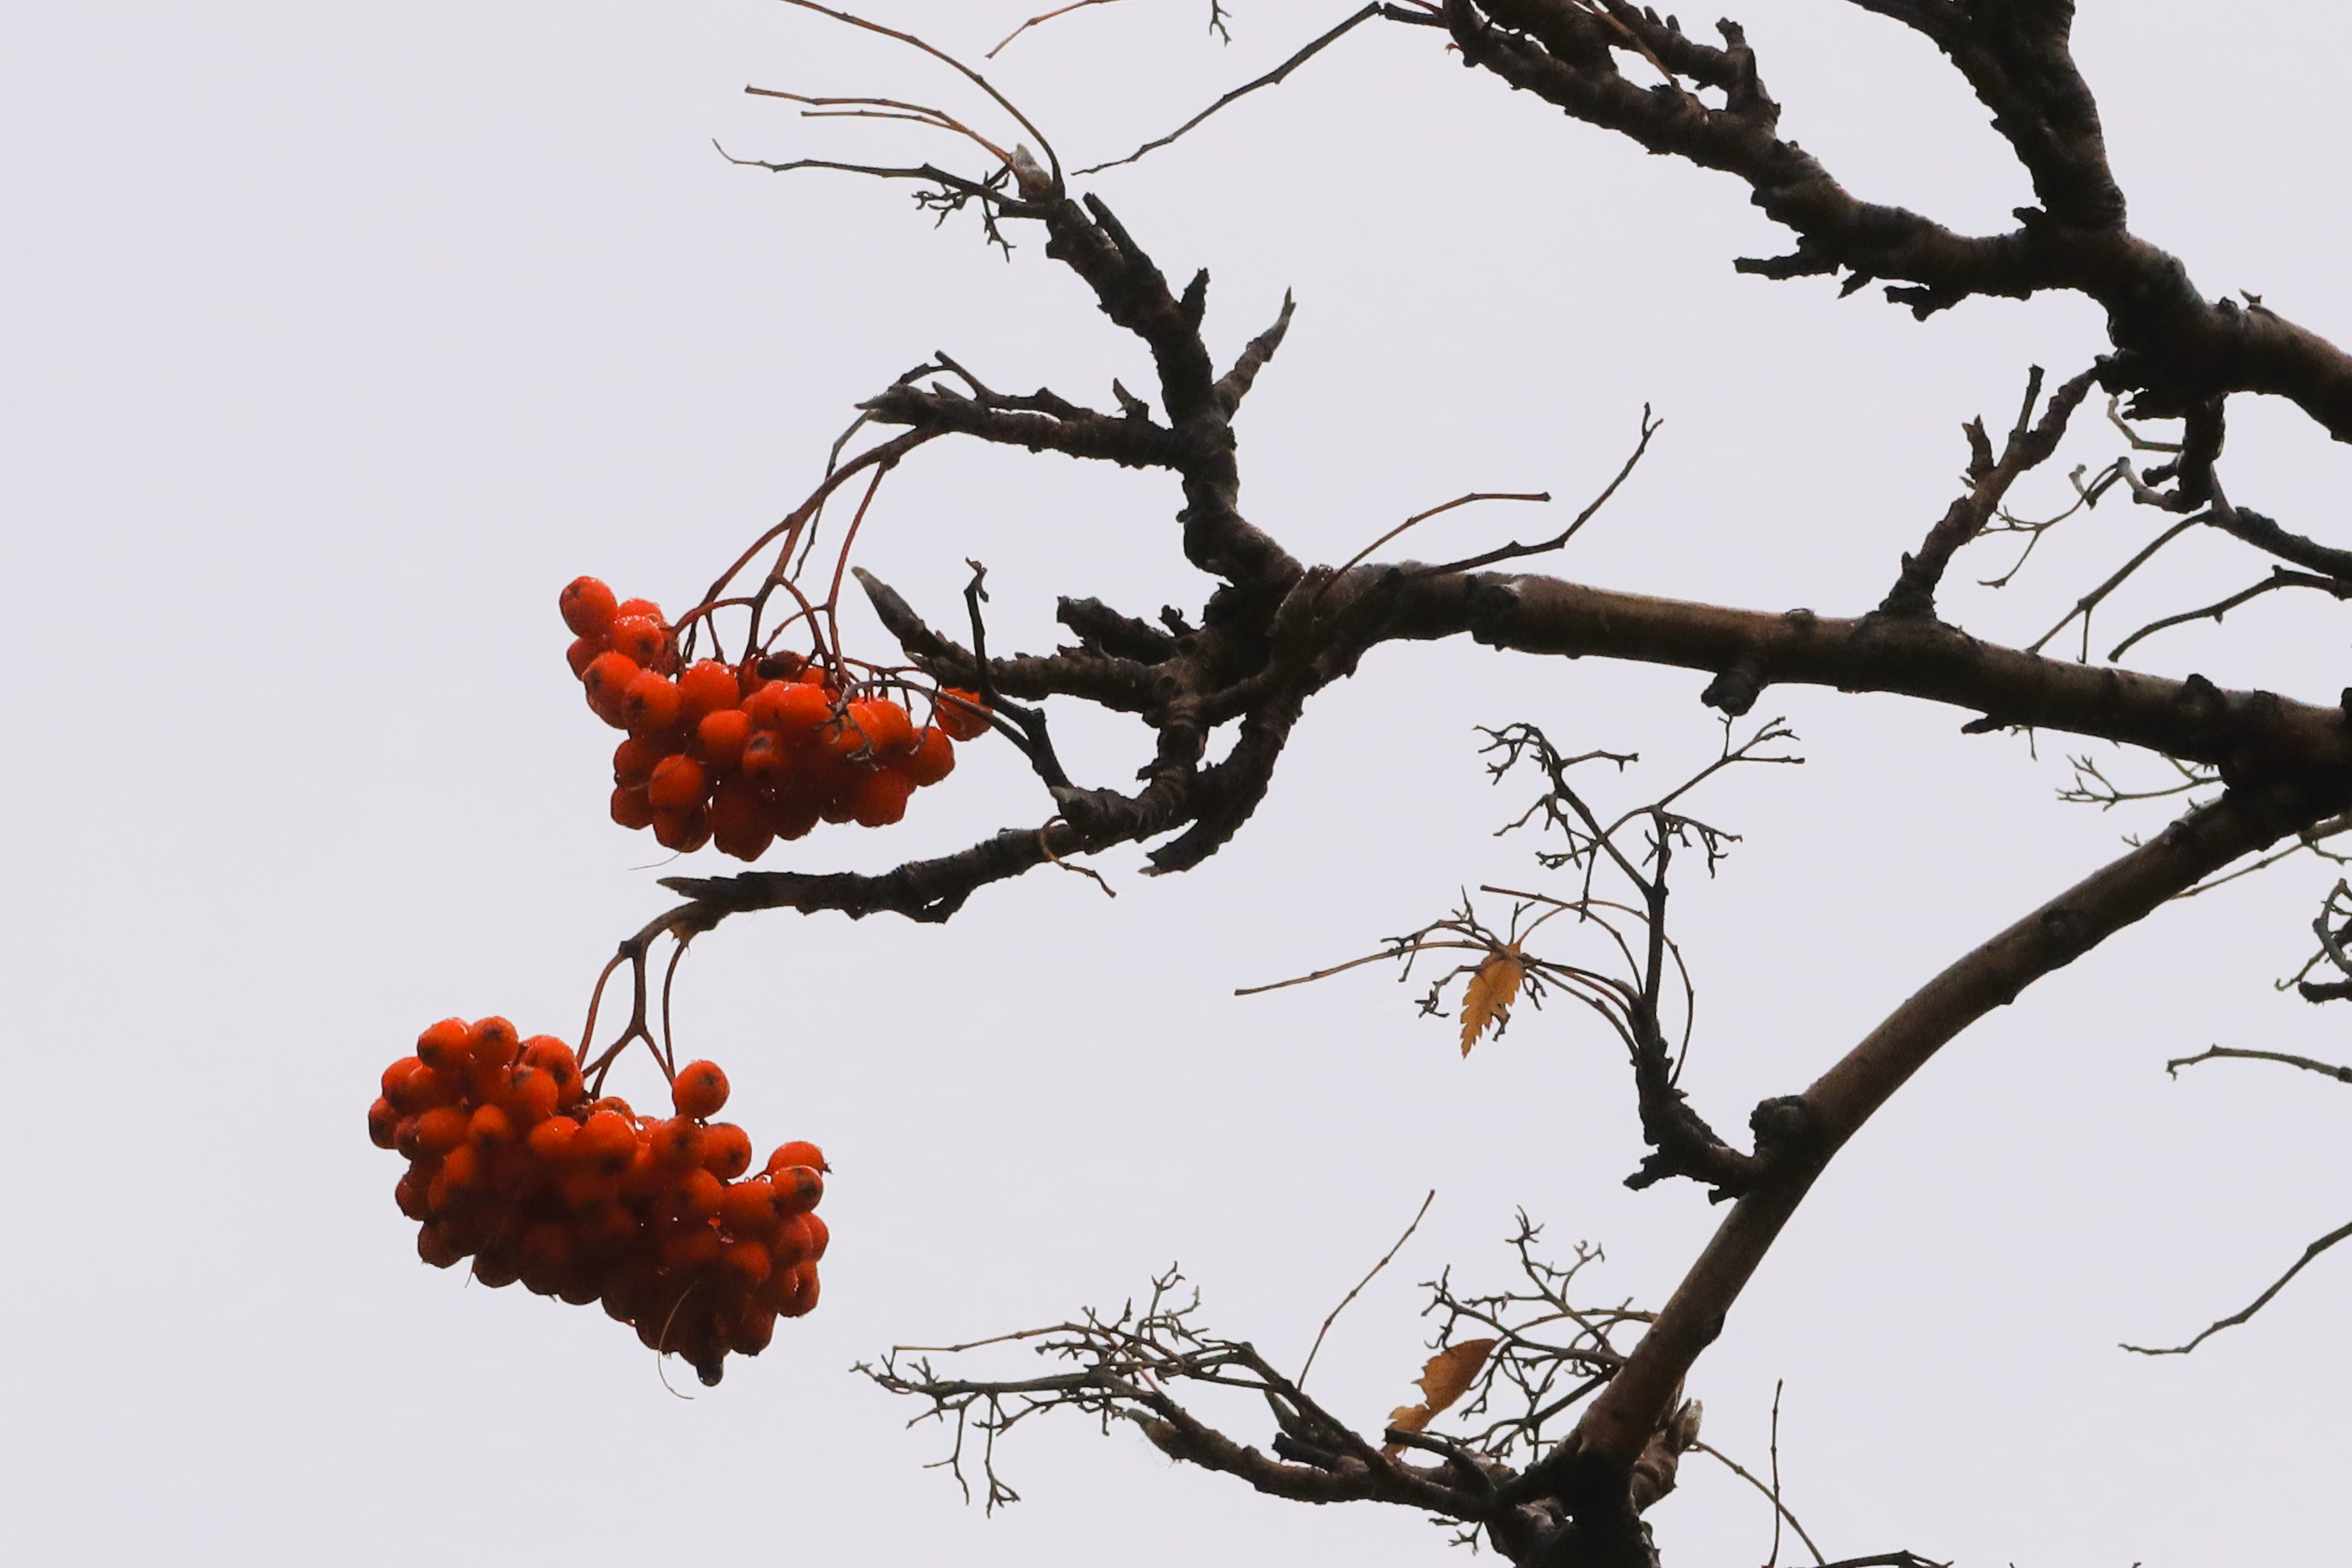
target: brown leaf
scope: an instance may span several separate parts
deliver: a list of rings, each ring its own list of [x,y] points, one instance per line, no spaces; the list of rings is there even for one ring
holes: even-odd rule
[[[1491,952],[1479,967],[1465,989],[1460,1015],[1462,1053],[1466,1057],[1491,1023],[1498,1025],[1507,1020],[1509,1008],[1516,999],[1525,974],[1525,966],[1516,942]]]
[[[1424,1392],[1423,1403],[1393,1410],[1388,1425],[1391,1427],[1418,1433],[1424,1430],[1429,1421],[1458,1401],[1475,1381],[1497,1341],[1493,1337],[1460,1342],[1431,1356],[1416,1384]],[[1383,1451],[1392,1457],[1402,1451],[1402,1445],[1389,1444]]]

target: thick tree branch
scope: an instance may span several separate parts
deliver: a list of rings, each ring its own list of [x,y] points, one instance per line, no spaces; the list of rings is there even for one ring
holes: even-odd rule
[[[1887,295],[1924,317],[1975,295],[2020,298],[2053,289],[2080,291],[2105,307],[2116,354],[2104,363],[2100,382],[2111,391],[2137,393],[2135,412],[2149,417],[2179,416],[2219,395],[2252,391],[2289,397],[2339,440],[2352,440],[2352,354],[2259,304],[2202,299],[2179,259],[2125,229],[2122,199],[2108,174],[2095,106],[2065,47],[2072,6],[2058,5],[1872,5],[1934,37],[1968,75],[2032,174],[2044,205],[2019,210],[2020,228],[1994,237],[1965,237],[1912,211],[1856,199],[1816,159],[1777,133],[1779,108],[1762,89],[1743,30],[1725,21],[1721,50],[1685,38],[1671,23],[1612,0],[1604,14],[1570,0],[1445,0],[1447,28],[1465,62],[1648,149],[1740,177],[1763,212],[1798,236],[1791,256],[1739,263],[1740,269],[1776,279],[1845,272],[1848,292],[1879,278],[1901,280]],[[1727,91],[1726,107],[1708,109],[1678,85],[1638,87],[1617,71],[1614,50],[1656,60],[1667,70]]]
[[[1948,967],[1910,998],[1806,1091],[1818,1142],[1812,1157],[1789,1165],[1735,1206],[1633,1352],[1559,1453],[1521,1479],[1522,1489],[1566,1483],[1571,1472],[1599,1465],[1627,1474],[1690,1366],[1720,1332],[1727,1314],[1828,1160],[1937,1050],[1981,1016],[2240,856],[2262,848],[2330,808],[2330,804],[2289,790],[2248,797],[2235,793],[2176,822],[2158,837],[2104,868]]]

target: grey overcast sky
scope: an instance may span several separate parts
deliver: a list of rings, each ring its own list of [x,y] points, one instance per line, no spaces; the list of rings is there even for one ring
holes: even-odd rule
[[[1280,1504],[1073,1421],[1022,1432],[1002,1456],[1025,1501],[988,1520],[936,1471],[943,1436],[846,1370],[892,1342],[963,1340],[1115,1303],[1179,1260],[1219,1327],[1288,1363],[1433,1186],[1429,1222],[1332,1332],[1316,1385],[1366,1424],[1404,1401],[1423,1353],[1420,1279],[1500,1280],[1514,1208],[1607,1249],[1599,1292],[1659,1300],[1717,1217],[1695,1189],[1622,1190],[1639,1140],[1618,1051],[1567,1009],[1527,1015],[1467,1060],[1381,970],[1245,1001],[1231,991],[1353,955],[1447,910],[1464,885],[1540,876],[1479,765],[1474,725],[1530,718],[1568,743],[1641,752],[1625,802],[1716,745],[1696,676],[1438,647],[1383,649],[1313,705],[1258,819],[1201,870],[1147,881],[1131,849],[1100,858],[1118,898],[1050,873],[987,892],[945,930],[779,915],[730,923],[684,969],[684,1041],[727,1065],[754,1138],[819,1140],[835,1163],[824,1302],[715,1390],[667,1391],[650,1354],[603,1316],[423,1268],[361,1121],[379,1070],[435,1017],[491,1013],[570,1035],[602,954],[657,906],[651,844],[603,820],[609,741],[563,670],[556,589],[582,571],[677,607],[811,483],[853,403],[940,347],[997,384],[1098,400],[1147,366],[1028,234],[1008,265],[961,218],[935,231],[898,187],[732,168],[718,155],[950,153],[899,126],[805,121],[743,85],[940,100],[1004,127],[950,76],[768,0],[82,3],[0,7],[0,541],[13,614],[2,977],[10,1011],[0,1511],[15,1563],[642,1563],[685,1554],[835,1564],[1441,1561],[1442,1536],[1410,1514]],[[2231,1310],[2352,1206],[2340,1087],[2233,1063],[2168,1082],[2162,1063],[2219,1042],[2343,1057],[2340,1020],[2276,994],[2334,869],[2306,861],[2162,913],[1966,1035],[1843,1155],[1693,1378],[1713,1441],[1760,1463],[1776,1379],[1788,1499],[1832,1555],[1907,1547],[1971,1566],[2340,1563],[2352,1257],[2330,1258],[2253,1324],[2165,1363],[2122,1355]],[[1642,154],[1450,62],[1433,33],[1371,28],[1167,152],[1091,181],[1171,273],[1213,268],[1210,334],[1230,353],[1297,289],[1298,322],[1241,420],[1245,509],[1305,559],[1340,560],[1406,514],[1474,488],[1592,492],[1622,458],[1645,401],[1667,420],[1648,464],[1554,569],[1599,584],[1766,608],[1865,609],[1953,489],[1965,416],[2006,417],[2032,363],[2071,374],[2102,342],[2085,301],[1976,302],[1922,325],[1872,296],[1735,276],[1730,258],[1780,244],[1734,183]],[[1776,689],[1809,762],[1710,785],[1706,813],[1746,837],[1676,913],[1702,991],[1689,1088],[1718,1122],[1803,1083],[1931,972],[2161,820],[2059,805],[2063,742],[1961,737],[1950,710]],[[2352,24],[2333,5],[2093,0],[2077,34],[2139,230],[2180,255],[2209,295],[2244,289],[2344,342],[2343,117],[2313,61],[2344,58]],[[1002,646],[1049,645],[1055,595],[1197,605],[1163,479],[937,446],[886,488],[860,557],[923,607],[950,616],[970,555],[988,562]],[[1755,0],[1741,10],[1791,133],[1862,194],[1986,229],[2028,195],[1980,110],[1919,40],[1832,0]],[[994,68],[1074,164],[1126,152],[1339,19],[1345,0],[1237,0],[1231,48],[1204,37],[1202,0],[1126,0],[1024,37]],[[2156,638],[2135,663],[2319,699],[2347,684],[2341,612],[2323,601]],[[982,744],[891,833],[824,829],[771,864],[869,868],[1043,816],[1015,757]],[[2072,524],[2013,588],[1957,591],[1947,609],[1984,637],[2027,641],[2156,525],[2118,503]],[[2233,409],[2231,495],[2334,541],[2344,458],[2289,409]],[[1698,1463],[1654,1518],[1670,1563],[1761,1561],[1767,1510],[1735,1478]],[[2138,584],[2117,627],[2242,587],[2261,565],[2197,545]],[[873,0],[873,12],[977,56],[1036,2]],[[1117,783],[1143,757],[1133,726],[1068,715],[1073,770]],[[2114,432],[2089,417],[2018,503],[2054,510],[2068,467],[2113,456]],[[1428,552],[1489,544],[1526,518],[1472,508],[1428,525]]]

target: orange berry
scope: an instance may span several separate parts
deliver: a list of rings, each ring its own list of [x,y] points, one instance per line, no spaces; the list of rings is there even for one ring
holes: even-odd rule
[[[527,1145],[534,1157],[550,1165],[561,1164],[572,1157],[582,1123],[569,1116],[551,1115],[531,1127],[526,1140]]]
[[[427,1223],[420,1226],[417,1242],[417,1250],[421,1260],[437,1268],[448,1268],[462,1259],[465,1255],[456,1245],[444,1226],[432,1223]]]
[[[646,617],[666,627],[667,624],[657,603],[646,598],[633,598],[621,602],[616,607],[614,618],[635,616]]]
[[[956,741],[968,742],[988,733],[992,727],[989,716],[991,710],[982,702],[978,693],[960,689],[946,689],[940,694],[934,710],[934,721]]]
[[[473,1143],[486,1150],[503,1148],[516,1142],[517,1133],[513,1121],[506,1110],[494,1104],[485,1104],[474,1110],[468,1128],[468,1136]]]
[[[771,1174],[790,1166],[803,1165],[827,1174],[831,1169],[819,1146],[805,1141],[793,1141],[776,1148],[766,1163],[765,1170]]]
[[[474,1066],[503,1068],[514,1060],[520,1045],[520,1037],[514,1026],[503,1016],[490,1016],[476,1021],[467,1031],[467,1053]]]
[[[824,1257],[829,1245],[829,1227],[824,1220],[817,1215],[812,1213],[801,1217],[806,1222],[813,1242],[812,1260],[820,1259]]]
[[[854,819],[861,825],[871,827],[888,826],[903,819],[908,801],[917,785],[909,775],[895,766],[880,769],[858,782],[852,802]]]
[[[709,843],[711,836],[706,811],[698,805],[683,811],[656,810],[653,825],[654,837],[663,847],[680,853],[691,853]]]
[[[621,1177],[592,1169],[576,1167],[564,1175],[558,1188],[563,1203],[576,1213],[586,1211],[609,1211],[625,1215],[629,1212],[618,1204],[621,1189]],[[573,1152],[577,1154],[579,1141],[576,1136],[573,1141]],[[629,1222],[632,1235],[635,1223],[633,1216]]]
[[[669,635],[667,629],[657,618],[640,615],[617,616],[611,626],[610,636],[613,649],[641,666],[653,666],[661,659],[667,647]]]
[[[576,1258],[577,1242],[572,1228],[559,1222],[544,1221],[526,1228],[520,1237],[518,1247],[522,1263],[533,1272],[554,1273],[569,1268]]]
[[[749,1168],[753,1154],[750,1139],[740,1127],[730,1123],[715,1123],[700,1130],[696,1149],[696,1163],[722,1179],[732,1180]]]
[[[607,650],[603,639],[582,637],[566,647],[566,661],[575,679],[583,679],[590,664]]]
[[[562,1096],[559,1082],[552,1075],[526,1062],[509,1068],[499,1102],[520,1128],[528,1128],[551,1116]]]
[[[632,830],[643,829],[654,824],[656,816],[645,785],[615,787],[610,800],[610,816],[615,824]]]
[[[776,1314],[773,1310],[756,1306],[748,1309],[730,1327],[727,1336],[727,1349],[733,1352],[747,1355],[756,1355],[768,1347],[772,1341]]]
[[[442,1106],[427,1110],[415,1119],[414,1136],[417,1148],[425,1153],[435,1156],[443,1155],[468,1140],[471,1120],[467,1111],[455,1106]]]
[[[368,1113],[368,1126],[371,1142],[378,1148],[390,1150],[395,1146],[394,1130],[400,1119],[387,1098],[380,1096],[371,1104]]]
[[[819,1295],[819,1279],[814,1261],[798,1264],[792,1272],[793,1289],[789,1300],[778,1310],[778,1316],[794,1318],[804,1315],[815,1308]]]
[[[583,575],[568,584],[559,596],[559,608],[566,626],[581,637],[602,637],[610,626],[618,608],[614,593],[600,580]]]
[[[486,1170],[478,1152],[469,1144],[462,1144],[448,1152],[432,1181],[428,1194],[429,1206],[438,1215],[454,1202],[461,1202],[472,1195],[483,1184]]]
[[[706,1169],[695,1168],[684,1173],[677,1185],[676,1198],[677,1212],[698,1223],[709,1220],[719,1211],[725,1194],[725,1187],[719,1179]]]
[[[712,796],[707,817],[714,841],[720,852],[746,861],[757,860],[774,840],[768,802],[747,779],[731,779],[719,784]]]
[[[775,1267],[781,1271],[814,1258],[815,1253],[814,1215],[788,1215],[779,1222],[769,1243]]]
[[[659,1250],[662,1262],[670,1268],[682,1269],[715,1261],[720,1254],[723,1245],[717,1232],[706,1224],[676,1231],[662,1240]]]
[[[781,683],[763,689],[753,700],[758,705],[751,712],[758,726],[792,735],[812,732],[832,719],[832,700],[823,687],[798,683]]]
[[[701,1060],[690,1063],[677,1074],[671,1086],[673,1104],[681,1117],[706,1118],[717,1114],[724,1106],[730,1091],[727,1075],[713,1062]]]
[[[782,1216],[777,1205],[777,1193],[773,1184],[763,1176],[726,1186],[719,1212],[722,1228],[733,1237],[759,1238],[772,1234]]]
[[[523,1042],[522,1060],[548,1073],[558,1084],[561,1103],[569,1104],[585,1091],[575,1054],[566,1043],[555,1036],[532,1037]]]
[[[793,760],[786,742],[772,731],[760,730],[748,735],[739,753],[738,763],[745,779],[772,786],[784,779],[792,771]]]
[[[588,1168],[616,1178],[628,1170],[638,1148],[636,1130],[625,1115],[608,1109],[595,1110],[584,1121],[573,1144],[576,1155]]]
[[[814,1168],[794,1165],[770,1173],[770,1179],[776,1192],[779,1210],[787,1215],[806,1214],[814,1210],[821,1201],[824,1190],[824,1178]]]
[[[684,699],[677,684],[651,668],[645,668],[623,690],[619,707],[625,723],[634,735],[657,734],[677,723],[684,710]]]
[[[954,769],[955,758],[952,742],[944,729],[929,726],[921,732],[912,752],[898,762],[897,768],[905,773],[917,787],[926,787],[943,780]]]
[[[444,1103],[450,1098],[448,1088],[439,1077],[415,1058],[407,1058],[400,1078],[385,1084],[385,1098],[400,1116],[412,1116]]]
[[[849,721],[862,733],[866,743],[878,757],[889,758],[911,750],[915,743],[915,732],[906,709],[886,697],[852,701],[848,706]]]
[[[789,842],[803,837],[812,830],[820,818],[821,808],[818,803],[802,792],[795,791],[775,800],[771,806],[770,823],[777,838]]]
[[[490,1289],[502,1289],[515,1282],[520,1276],[520,1260],[512,1246],[485,1247],[477,1256],[472,1273],[477,1281]]]
[[[414,1168],[403,1175],[395,1184],[394,1193],[395,1203],[403,1215],[414,1220],[424,1221],[430,1217],[431,1210],[428,1194],[431,1178],[423,1170]]]
[[[589,664],[581,676],[590,704],[603,713],[602,704],[617,704],[625,691],[642,671],[642,664],[623,653],[615,651],[600,655]]]
[[[701,660],[682,673],[678,681],[688,717],[698,719],[720,710],[734,709],[742,698],[739,681],[733,668],[716,660]]]
[[[757,1240],[741,1240],[725,1246],[719,1258],[720,1265],[748,1285],[756,1286],[765,1279],[772,1270],[772,1263],[768,1249]]]
[[[416,1043],[416,1058],[436,1069],[455,1066],[465,1055],[470,1027],[464,1020],[451,1016],[434,1024],[420,1034]]]
[[[696,743],[703,758],[719,770],[737,768],[754,730],[751,716],[740,707],[730,706],[704,713],[696,724]]]
[[[651,1159],[658,1164],[682,1169],[695,1163],[698,1129],[690,1118],[682,1115],[656,1122],[646,1141]]]
[[[656,811],[672,812],[686,811],[703,805],[708,790],[708,776],[701,763],[686,755],[666,756],[653,770],[648,785],[648,797]]]
[[[632,734],[617,745],[613,757],[614,783],[622,786],[643,785],[648,782],[655,768],[670,750],[655,738]]]

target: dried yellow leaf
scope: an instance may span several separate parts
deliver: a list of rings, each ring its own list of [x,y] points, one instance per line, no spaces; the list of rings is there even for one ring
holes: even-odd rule
[[[1466,1056],[1489,1026],[1506,1021],[1524,979],[1525,965],[1516,942],[1491,952],[1465,985],[1460,1015],[1462,1053]]]
[[[1431,1356],[1416,1384],[1424,1392],[1423,1404],[1397,1408],[1390,1417],[1390,1427],[1414,1432],[1423,1431],[1430,1420],[1457,1402],[1475,1381],[1497,1341],[1488,1338],[1460,1342]],[[1402,1445],[1390,1444],[1383,1450],[1392,1456],[1402,1451]]]

